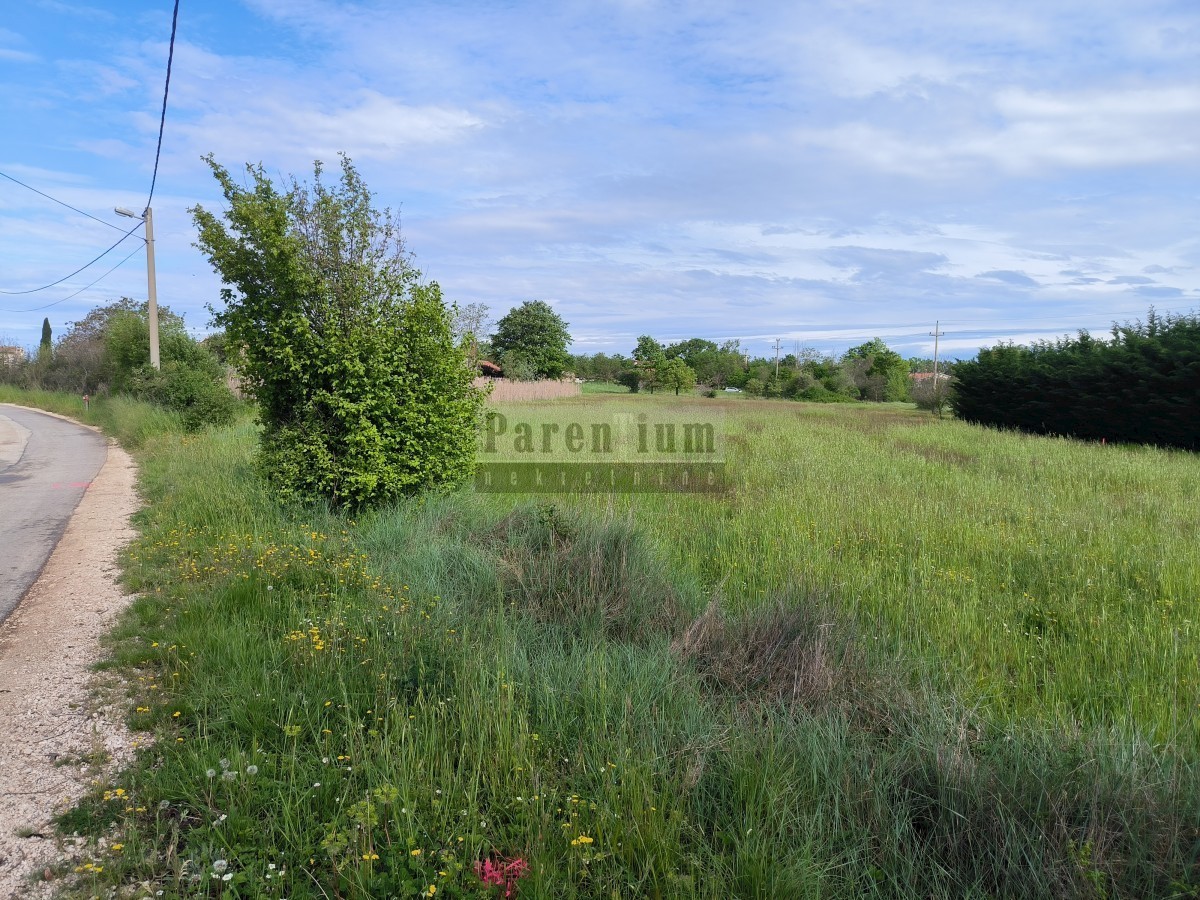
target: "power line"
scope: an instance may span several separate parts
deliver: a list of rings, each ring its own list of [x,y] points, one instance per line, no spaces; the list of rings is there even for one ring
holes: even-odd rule
[[[12,176],[0,171],[0,176],[21,186],[35,193],[88,218],[119,231],[121,230],[118,226],[97,217],[75,207],[27,184]]]
[[[160,158],[169,90],[178,17],[179,0],[175,0],[173,14],[159,131],[156,149],[154,169],[146,207],[150,207],[155,188]],[[58,285],[94,264],[122,243],[144,223],[140,222],[128,232],[124,232],[119,240],[84,265],[59,279],[37,288],[18,291],[0,290],[1,295],[24,295],[38,292]],[[3,176],[13,181],[90,218],[94,217],[20,182],[8,175]],[[122,229],[105,221],[105,224],[117,230]]]
[[[143,223],[139,221],[130,231],[124,232],[122,237],[116,242],[84,265],[55,281],[37,288],[19,291],[0,290],[0,294],[11,295],[25,295],[41,291],[57,285],[86,269],[97,262],[122,243],[136,231]]]
[[[159,131],[156,150],[154,167],[149,194],[146,206],[150,206],[154,194],[164,131],[174,47],[177,25],[179,6],[179,0],[175,0],[173,14],[166,74]]]
[[[13,313],[20,313],[40,311],[56,306],[71,299],[92,287],[98,283],[109,275],[135,255],[143,247],[135,247],[135,249],[118,263],[94,281],[74,292],[66,297],[43,306],[33,308],[17,310],[2,310],[2,312]]]

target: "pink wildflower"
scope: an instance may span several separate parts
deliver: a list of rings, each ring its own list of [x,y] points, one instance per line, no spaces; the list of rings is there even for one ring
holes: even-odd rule
[[[504,887],[504,898],[516,897],[517,892],[517,880],[529,872],[529,866],[523,859],[517,858],[507,861],[499,857],[495,863],[491,858],[475,862],[474,867],[476,874],[485,885]]]

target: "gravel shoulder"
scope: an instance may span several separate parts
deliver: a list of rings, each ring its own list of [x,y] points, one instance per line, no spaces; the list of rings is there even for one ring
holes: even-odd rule
[[[123,693],[110,677],[96,674],[91,668],[101,657],[100,639],[132,599],[118,585],[118,553],[135,536],[129,520],[138,506],[135,465],[128,455],[111,441],[104,465],[87,490],[41,574],[14,613],[0,627],[0,898],[40,898],[52,896],[55,866],[72,855],[72,848],[56,839],[50,817],[84,794],[95,782],[131,758],[133,738],[124,726]],[[116,698],[118,707],[107,705],[105,698]]]

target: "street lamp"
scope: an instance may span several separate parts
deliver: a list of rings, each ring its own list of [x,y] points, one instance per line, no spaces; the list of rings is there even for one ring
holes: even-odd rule
[[[147,206],[142,217],[123,207],[115,207],[114,212],[121,216],[143,220],[145,224],[145,236],[147,264],[148,298],[148,320],[150,347],[150,362],[153,368],[160,369],[158,314],[157,303],[152,209]]]

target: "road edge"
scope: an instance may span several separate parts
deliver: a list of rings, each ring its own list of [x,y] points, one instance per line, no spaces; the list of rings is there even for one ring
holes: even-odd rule
[[[0,896],[49,898],[82,848],[55,837],[51,819],[132,758],[136,743],[125,727],[119,682],[95,674],[93,666],[102,656],[101,639],[133,599],[120,588],[119,552],[137,535],[129,520],[140,505],[136,490],[136,467],[129,454],[109,439],[105,461],[74,510],[41,572],[0,628],[0,771],[5,787],[0,804]],[[55,413],[26,407],[96,431],[102,430]]]

